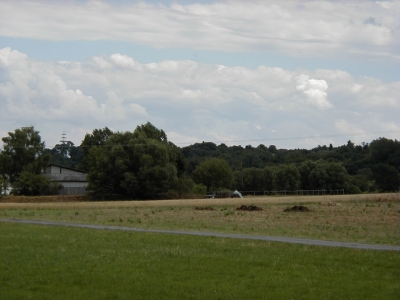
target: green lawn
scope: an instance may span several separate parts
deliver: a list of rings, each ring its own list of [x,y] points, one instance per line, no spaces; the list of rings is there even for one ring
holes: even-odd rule
[[[373,251],[300,245],[207,237],[173,235],[41,226],[17,224],[0,223],[0,299],[399,299],[400,277],[400,262],[399,251]]]

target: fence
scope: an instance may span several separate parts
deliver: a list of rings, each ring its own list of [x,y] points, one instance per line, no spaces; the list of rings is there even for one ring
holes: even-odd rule
[[[321,189],[319,190],[292,190],[270,191],[240,191],[243,196],[248,195],[258,196],[273,195],[337,195],[341,194],[343,195],[345,191],[344,189],[340,189],[330,190]]]

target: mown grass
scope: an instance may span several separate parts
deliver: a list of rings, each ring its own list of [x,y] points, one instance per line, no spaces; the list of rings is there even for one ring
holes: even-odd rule
[[[206,237],[182,236],[148,233],[140,233],[16,224],[0,223],[1,246],[0,251],[0,299],[398,299],[400,284],[399,254],[394,251],[373,251],[242,240]]]
[[[221,232],[295,237],[366,243],[399,245],[399,199],[397,194],[386,194],[384,195],[330,196],[320,197],[267,197],[236,199],[211,199],[164,201],[135,201],[94,203],[90,202],[70,203],[46,203],[38,204],[30,203],[22,204],[0,203],[0,218],[31,219],[128,226],[143,228]],[[302,204],[310,208],[312,212],[295,212],[291,213],[283,212],[285,208],[295,204]],[[246,212],[234,210],[241,204],[256,204],[264,209],[263,211]],[[215,210],[195,210],[194,206],[211,206]],[[327,202],[333,202],[335,206],[327,206]]]

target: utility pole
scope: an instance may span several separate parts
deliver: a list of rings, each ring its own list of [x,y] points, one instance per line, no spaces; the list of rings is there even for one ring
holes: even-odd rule
[[[60,149],[61,147],[61,153],[63,157],[68,157],[69,155],[66,143],[66,137],[67,135],[64,130],[63,133],[61,135],[61,139],[60,141],[61,145]]]
[[[60,142],[64,145],[65,145],[66,137],[67,134],[66,134],[64,130],[63,133],[61,135],[61,141]]]
[[[241,192],[243,192],[243,166],[241,161]]]

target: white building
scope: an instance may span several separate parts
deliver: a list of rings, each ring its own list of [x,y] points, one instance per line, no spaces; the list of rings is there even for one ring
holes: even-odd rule
[[[63,189],[58,193],[64,195],[74,195],[85,194],[88,183],[86,179],[87,173],[83,171],[78,170],[53,164],[50,164],[46,169],[43,175],[47,177],[52,181],[56,181],[62,185]]]

